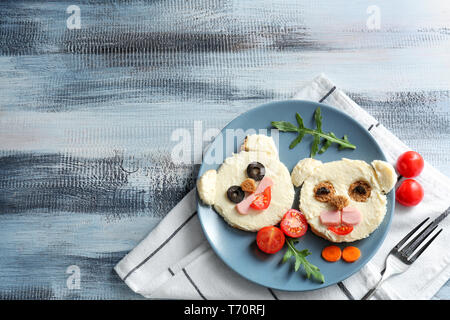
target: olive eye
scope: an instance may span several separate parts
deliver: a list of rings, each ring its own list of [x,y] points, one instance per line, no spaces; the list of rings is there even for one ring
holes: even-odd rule
[[[325,182],[321,182],[314,187],[314,195],[315,199],[321,202],[327,202],[334,196],[335,192],[334,186],[330,183],[330,182],[326,181]]]
[[[367,182],[363,181],[356,181],[350,185],[348,192],[350,197],[355,201],[360,202],[366,202],[369,197],[370,197],[371,191],[371,187]]]
[[[264,165],[259,162],[253,162],[249,164],[247,168],[247,176],[250,178],[254,179],[255,181],[259,181],[263,179],[265,175],[265,169]]]
[[[245,193],[240,186],[231,186],[227,191],[227,195],[228,199],[234,203],[239,203],[244,199],[245,195]]]

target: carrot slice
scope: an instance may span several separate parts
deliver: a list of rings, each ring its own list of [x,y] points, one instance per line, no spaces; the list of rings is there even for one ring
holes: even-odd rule
[[[347,262],[354,262],[360,258],[361,254],[360,250],[356,247],[352,246],[347,246],[347,247],[343,249],[342,256],[343,259]]]
[[[338,261],[341,257],[341,249],[337,246],[333,245],[325,247],[322,251],[322,256],[326,261],[333,262]]]

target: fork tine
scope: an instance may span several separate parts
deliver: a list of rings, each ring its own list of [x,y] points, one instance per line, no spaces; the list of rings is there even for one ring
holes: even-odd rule
[[[438,226],[432,223],[434,222],[432,222],[426,226],[423,230],[408,243],[406,244],[404,249],[402,249],[402,250],[406,256],[410,255],[419,247],[421,243],[425,241],[429,234],[431,234],[437,227]]]
[[[413,263],[425,250],[437,236],[441,233],[443,229],[441,229],[423,246],[410,260],[409,258],[409,263]]]
[[[394,248],[394,250],[398,250],[415,232],[428,220],[429,220],[429,217],[428,217],[416,227],[411,231],[402,239],[400,241]]]

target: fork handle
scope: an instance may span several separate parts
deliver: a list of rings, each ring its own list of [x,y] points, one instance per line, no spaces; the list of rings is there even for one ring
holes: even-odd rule
[[[380,287],[382,282],[383,282],[383,279],[380,279],[380,280],[375,287],[369,290],[361,299],[362,300],[368,300],[372,297],[376,290]]]
[[[376,285],[365,294],[361,299],[362,300],[367,300],[371,298],[376,291],[386,279],[390,278],[392,275],[398,273],[394,270],[393,270],[392,266],[388,263],[386,263],[386,265],[386,267],[383,272],[381,278]],[[391,256],[388,256],[387,260],[386,262],[389,262],[388,261]]]

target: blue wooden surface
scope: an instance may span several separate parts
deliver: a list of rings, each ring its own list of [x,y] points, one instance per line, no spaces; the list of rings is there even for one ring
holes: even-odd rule
[[[450,1],[353,1],[351,5],[346,1],[226,1],[212,0],[130,1],[0,1],[0,299],[140,299],[113,272],[112,267],[148,233],[195,184],[198,164],[179,165],[171,162],[170,153],[176,143],[170,139],[175,129],[184,128],[193,134],[195,122],[204,128],[220,128],[240,113],[262,103],[290,98],[299,86],[323,72],[382,123],[444,173],[449,175],[450,143]],[[81,29],[68,29],[66,22],[70,15],[65,10],[73,4],[80,8]],[[68,283],[70,265],[80,269],[80,289],[73,289]],[[366,26],[374,3],[379,10],[380,28],[374,30]],[[450,286],[449,282],[436,294],[435,299],[450,299]]]

